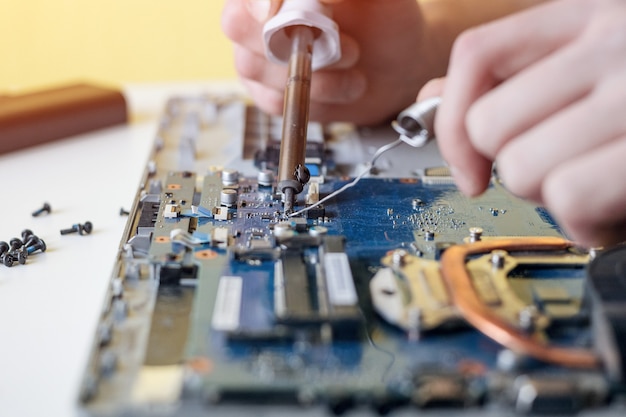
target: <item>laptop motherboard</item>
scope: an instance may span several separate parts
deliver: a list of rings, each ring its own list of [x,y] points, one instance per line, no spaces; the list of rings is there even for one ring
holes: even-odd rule
[[[295,209],[310,208],[296,216],[286,216],[276,182],[281,123],[235,96],[203,96],[171,98],[161,118],[154,145],[121,242],[82,386],[79,408],[93,416],[291,415],[509,415],[540,414],[623,415],[626,342],[626,255],[622,248],[586,251],[569,242],[546,210],[513,197],[494,176],[486,194],[470,200],[458,192],[434,145],[422,151],[398,146],[372,168],[364,164],[376,147],[389,141],[392,129],[357,129],[351,126],[310,124],[306,162],[312,178],[298,198]],[[323,197],[345,186],[366,168],[370,174],[323,205],[314,205]]]

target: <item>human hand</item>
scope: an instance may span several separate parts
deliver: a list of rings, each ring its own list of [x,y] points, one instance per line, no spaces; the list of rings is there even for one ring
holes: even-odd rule
[[[436,123],[436,131],[442,155],[452,168],[459,188],[468,195],[478,195],[489,183],[492,161],[497,163],[498,173],[506,188],[515,194],[546,206],[573,240],[588,246],[613,244],[626,239],[626,116],[626,2],[617,0],[558,0],[466,32],[455,43]]]
[[[315,72],[312,79],[311,92],[310,119],[324,122],[340,120],[363,124],[375,124],[388,120],[413,101],[418,89],[433,73],[435,65],[442,74],[444,65],[421,54],[423,38],[422,16],[416,0],[320,0],[333,5],[333,19],[339,24],[342,58],[337,63]],[[227,36],[235,42],[235,67],[250,94],[259,107],[272,114],[281,114],[283,109],[283,94],[287,78],[287,68],[266,60],[262,35],[262,27],[268,16],[276,12],[282,0],[274,0],[270,3],[263,0],[227,0],[222,18],[223,29]]]

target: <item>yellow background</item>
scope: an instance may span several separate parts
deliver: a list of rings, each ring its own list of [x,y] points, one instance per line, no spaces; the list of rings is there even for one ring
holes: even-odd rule
[[[0,92],[15,89],[29,89],[78,80],[87,80],[115,84],[130,82],[170,81],[235,78],[230,41],[221,33],[220,14],[225,0],[0,0]]]

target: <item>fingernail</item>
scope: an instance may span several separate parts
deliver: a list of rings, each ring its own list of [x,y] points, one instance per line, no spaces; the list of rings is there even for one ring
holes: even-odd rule
[[[270,16],[270,11],[272,8],[272,1],[268,0],[246,0],[246,7],[248,11],[257,21],[261,22],[265,22]]]

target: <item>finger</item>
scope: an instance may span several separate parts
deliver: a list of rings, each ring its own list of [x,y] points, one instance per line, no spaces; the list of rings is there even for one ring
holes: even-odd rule
[[[543,180],[554,167],[583,155],[623,135],[626,130],[626,118],[615,117],[615,109],[626,108],[626,96],[622,92],[626,85],[626,76],[615,77],[615,82],[605,81],[605,85],[584,98],[556,113],[504,145],[498,156],[498,171],[506,187],[516,195],[542,202],[541,185]]]
[[[417,101],[422,101],[429,98],[438,97],[442,94],[445,83],[445,78],[436,78],[427,82],[420,90],[417,97]]]
[[[282,92],[268,87],[262,84],[252,80],[243,78],[241,81],[244,86],[256,105],[258,107],[265,112],[272,115],[282,115],[284,102],[284,96]]]
[[[455,44],[451,59],[472,63],[475,68],[488,75],[496,81],[508,79],[531,64],[553,52],[577,37],[586,24],[593,5],[584,0],[578,0],[578,13],[571,13],[573,0],[558,0],[517,13],[469,31]]]
[[[491,173],[492,162],[476,151],[465,132],[463,121],[462,110],[454,107],[459,105],[450,101],[458,99],[450,92],[451,86],[447,76],[443,89],[442,101],[437,111],[434,128],[436,133],[440,153],[448,165],[456,185],[460,191],[469,196],[476,196],[486,189]],[[465,109],[469,106],[465,104]]]
[[[246,79],[264,84],[268,87],[277,90],[283,90],[287,79],[287,66],[270,62],[266,58],[264,54],[257,53],[239,45],[233,46],[234,58],[234,62],[237,73],[242,77]]]
[[[320,70],[312,75],[310,96],[311,100],[322,104],[348,104],[352,103],[363,96],[367,89],[367,80],[365,75],[360,70],[353,68],[343,70]]]
[[[543,186],[543,197],[548,208],[572,239],[586,246],[598,246],[614,244],[626,240],[626,183],[620,180],[626,176],[626,164],[623,159],[626,154],[626,135],[620,138],[585,154],[560,166],[549,175]]]
[[[505,79],[514,75],[532,63],[545,56],[561,45],[571,40],[584,21],[584,10],[577,14],[569,13],[561,13],[562,1],[556,1],[466,32],[455,43],[452,55],[443,99],[436,125],[443,155],[455,170],[461,173],[458,183],[463,192],[474,195],[484,190],[488,183],[490,172],[489,160],[479,153],[470,142],[465,123],[467,113],[473,103],[486,92]],[[587,3],[581,2],[581,8]],[[558,26],[553,23],[559,21]]]
[[[265,54],[264,47],[262,40],[262,24],[253,18],[248,11],[243,0],[228,0],[225,4],[222,14],[221,24],[224,34],[236,44],[240,45],[253,52],[261,55]]]
[[[346,34],[340,33],[340,40],[341,56],[339,60],[331,65],[323,68],[326,69],[342,69],[349,68],[355,66],[358,62],[360,58],[360,48],[358,42],[352,37]]]
[[[547,57],[531,65],[513,78],[503,83],[480,98],[469,110],[466,122],[470,140],[479,152],[492,159],[509,140],[552,116],[557,111],[564,108],[586,96],[601,77],[605,67],[612,67],[602,55],[604,51],[585,41],[575,41]],[[579,121],[588,123],[588,115]],[[597,65],[603,61],[608,65]]]

